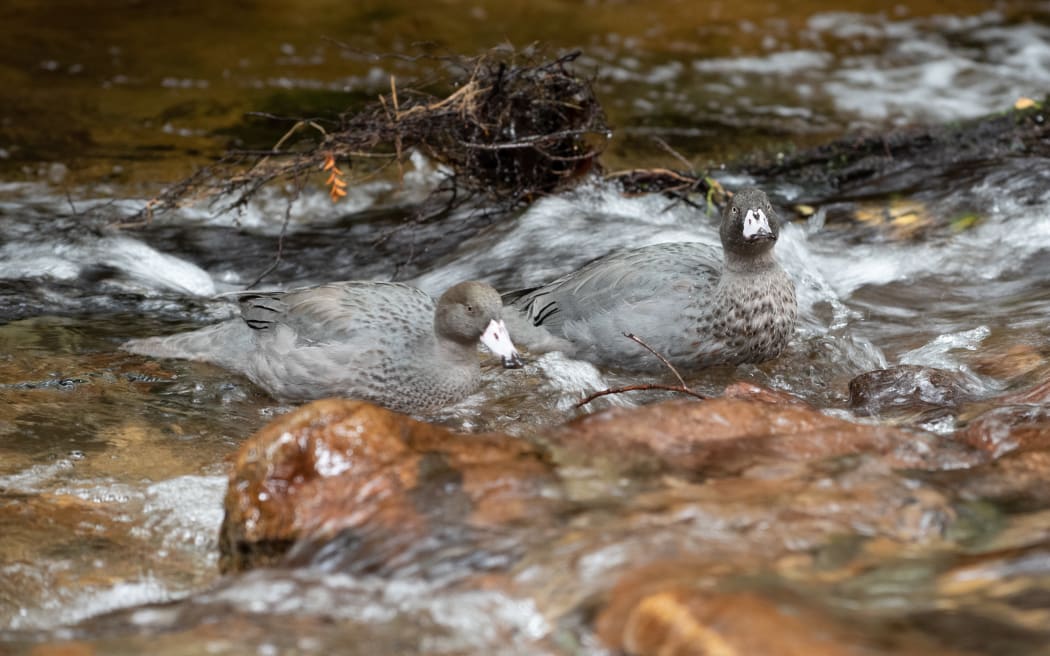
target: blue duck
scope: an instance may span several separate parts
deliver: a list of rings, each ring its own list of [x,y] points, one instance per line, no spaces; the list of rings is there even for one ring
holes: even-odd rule
[[[665,243],[614,253],[543,286],[504,294],[505,320],[519,345],[535,353],[558,350],[576,358],[615,369],[646,372],[661,370],[663,364],[640,345],[622,336],[625,331],[637,336],[684,373],[719,364],[757,363],[777,357],[792,337],[796,324],[797,304],[794,284],[774,258],[773,248],[779,235],[779,222],[764,191],[745,188],[736,193],[724,209],[720,226],[721,250],[700,243]]]
[[[501,316],[503,308],[499,294],[487,284],[469,280],[448,289],[438,301],[414,287],[398,283],[351,281],[281,292],[239,293],[241,317],[191,332],[126,341],[122,348],[137,354],[211,362],[244,375],[279,401],[298,401],[333,396],[346,396],[371,401],[397,411],[414,413],[432,411],[466,397],[477,388],[481,376],[476,344],[479,340],[501,359],[505,368],[522,366]]]

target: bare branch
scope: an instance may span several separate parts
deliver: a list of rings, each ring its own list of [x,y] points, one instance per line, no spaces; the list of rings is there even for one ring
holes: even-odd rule
[[[659,390],[671,391],[688,395],[700,399],[706,399],[706,396],[690,389],[678,371],[668,359],[634,334],[627,332],[621,332],[624,336],[642,346],[660,360],[671,372],[680,384],[675,386],[660,384],[638,384],[615,388],[611,388],[593,393],[576,404],[577,409],[602,396],[632,391]]]
[[[638,384],[614,388],[610,388],[593,393],[577,403],[575,407],[579,408],[603,396],[633,391],[660,390],[675,392],[685,394],[703,400],[709,398],[704,395],[689,389],[683,386],[674,386],[673,385],[655,384]]]
[[[651,353],[656,357],[669,369],[679,382],[681,388],[687,388],[683,378],[667,358],[658,352],[640,338],[633,334],[628,332],[622,332],[624,336],[640,345]]]

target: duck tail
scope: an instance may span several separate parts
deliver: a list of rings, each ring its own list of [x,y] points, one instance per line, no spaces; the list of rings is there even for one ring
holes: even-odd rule
[[[172,335],[133,339],[122,344],[120,348],[131,353],[158,358],[171,358],[211,362],[236,370],[242,368],[250,346],[251,330],[239,319],[224,322],[192,331]]]

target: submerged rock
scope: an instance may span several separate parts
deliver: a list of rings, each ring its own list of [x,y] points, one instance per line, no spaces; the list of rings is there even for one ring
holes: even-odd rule
[[[762,461],[805,461],[861,453],[877,454],[893,467],[936,469],[970,461],[973,457],[946,441],[929,435],[888,426],[860,424],[833,417],[798,403],[785,404],[777,397],[776,402],[720,398],[703,401],[674,400],[633,409],[612,409],[580,418],[566,425],[554,438],[568,448],[581,448],[597,455],[614,454],[621,461],[655,462],[674,471],[736,473]]]
[[[933,408],[955,408],[968,397],[958,377],[950,371],[914,365],[900,365],[895,367],[867,372],[856,377],[849,382],[850,406],[860,415],[879,415],[888,413],[921,411]]]
[[[1050,478],[1050,407],[1043,405],[1006,405],[987,410],[953,435],[953,439],[983,453],[985,462],[981,466],[957,472],[950,472],[939,475],[939,480],[957,490],[961,498],[1006,504],[1016,508],[1045,508],[1050,502],[1050,488],[1046,483]]]
[[[974,362],[974,370],[983,375],[1005,380],[1012,380],[1026,375],[1038,369],[1046,366],[1046,357],[1035,347],[1025,344],[1016,344],[1008,346],[995,345],[981,353],[980,357]]]
[[[1050,409],[1045,406],[1027,405],[1013,405],[994,408],[980,415],[955,434],[955,438],[959,441],[987,453],[993,457],[999,457],[1011,451],[1050,451]]]
[[[726,387],[722,396],[727,399],[752,400],[776,405],[780,404],[815,409],[815,408],[804,400],[798,397],[786,392],[744,381],[739,381]]]
[[[741,589],[724,590],[712,582],[715,570],[684,563],[670,563],[639,568],[621,579],[597,619],[597,632],[604,643],[617,651],[635,655],[685,656],[697,654],[761,654],[767,656],[839,656],[869,654],[954,654],[913,635],[902,634],[873,636],[858,625],[849,623],[797,596],[780,591]]]
[[[1050,403],[1050,378],[1042,382],[1028,388],[1008,393],[993,399],[995,403],[1004,405],[1017,404],[1046,404]]]
[[[358,556],[377,566],[418,542],[434,538],[436,530],[459,526],[466,535],[470,530],[523,521],[540,522],[549,506],[539,496],[555,479],[541,453],[524,442],[499,434],[466,435],[406,417],[361,401],[328,399],[311,403],[270,423],[242,445],[236,457],[225,501],[225,516],[220,537],[222,571],[243,570],[280,562],[294,546],[296,561],[310,560],[337,536],[348,545],[345,557]]]

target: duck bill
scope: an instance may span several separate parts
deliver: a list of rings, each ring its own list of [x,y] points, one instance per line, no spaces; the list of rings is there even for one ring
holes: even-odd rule
[[[523,363],[517,350],[511,340],[503,320],[492,320],[481,335],[481,341],[491,352],[500,357],[503,367],[509,369],[522,367]]]
[[[743,238],[749,241],[772,240],[774,236],[770,226],[768,218],[763,210],[759,209],[749,209],[744,218],[743,229]]]

